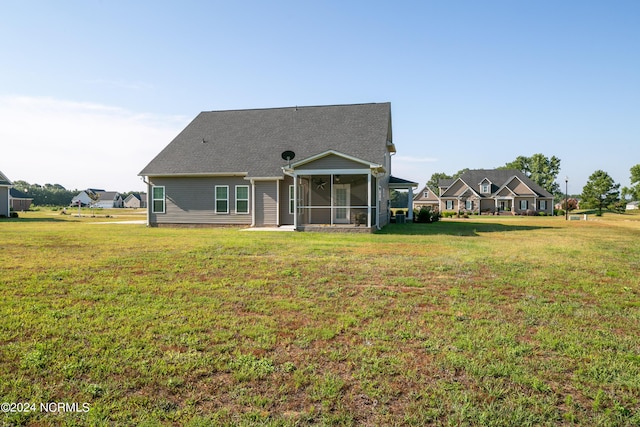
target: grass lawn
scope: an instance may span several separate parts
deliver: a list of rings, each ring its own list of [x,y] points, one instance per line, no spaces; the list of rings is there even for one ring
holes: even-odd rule
[[[479,217],[428,224],[390,225],[378,234],[346,234],[241,232],[237,229],[151,229],[135,224],[95,224],[132,218],[76,216],[47,211],[21,214],[21,218],[0,221],[0,402],[14,402],[0,413],[0,426],[169,425],[504,425],[640,425],[640,215],[606,215],[589,221],[566,221],[562,218]],[[17,403],[35,404],[28,411]]]

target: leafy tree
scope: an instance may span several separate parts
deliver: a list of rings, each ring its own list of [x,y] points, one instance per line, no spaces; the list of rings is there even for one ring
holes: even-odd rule
[[[61,184],[45,184],[44,186],[37,184],[29,184],[27,181],[17,180],[13,183],[15,188],[33,198],[33,204],[37,206],[43,206],[47,205],[52,206],[68,206],[74,196],[77,194],[78,190],[72,191],[66,190]]]
[[[434,192],[438,195],[439,184],[438,184],[441,179],[450,179],[453,177],[445,173],[439,172],[436,173],[433,173],[430,178],[427,182],[426,185]]]
[[[561,209],[571,211],[577,209],[578,205],[578,200],[575,198],[569,198],[567,199],[562,199],[561,204]]]
[[[601,215],[604,208],[615,208],[615,204],[619,201],[620,195],[619,190],[620,184],[614,183],[613,179],[607,172],[600,170],[596,170],[589,178],[586,185],[583,187],[583,191],[581,196],[583,207],[598,208],[598,215]]]
[[[640,163],[630,168],[631,178],[630,176],[631,186],[629,187],[624,187],[622,190],[622,196],[625,198],[629,197],[632,200],[640,201]]]
[[[538,153],[531,156],[532,157],[519,156],[513,161],[498,169],[516,169],[522,171],[525,175],[552,194],[557,195],[562,194],[559,184],[555,182],[560,169],[561,160],[555,156],[548,158],[542,154]]]
[[[429,180],[426,184],[433,191],[437,194],[439,187],[439,181],[442,179],[456,179],[464,173],[470,169],[466,168],[460,170],[453,175],[452,176],[445,173],[439,172],[432,174]]]
[[[390,207],[395,208],[408,208],[408,192],[397,191],[391,188],[390,193]]]

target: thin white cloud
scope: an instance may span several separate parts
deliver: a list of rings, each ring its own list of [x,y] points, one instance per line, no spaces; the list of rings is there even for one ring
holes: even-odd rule
[[[429,157],[420,157],[400,156],[394,156],[394,161],[399,162],[420,163],[431,163],[436,162],[439,160],[437,158]]]
[[[153,85],[143,82],[131,82],[119,80],[94,79],[90,80],[84,80],[84,82],[90,85],[113,88],[118,89],[124,89],[138,91],[148,90],[153,89]]]
[[[0,154],[0,168],[11,180],[24,180],[34,184],[58,183],[69,189],[93,187],[117,191],[131,191],[145,188],[137,174],[188,122],[186,117],[176,116],[161,116],[135,113],[122,108],[92,103],[70,101],[52,98],[17,96],[1,96],[0,101],[0,140],[3,148]]]

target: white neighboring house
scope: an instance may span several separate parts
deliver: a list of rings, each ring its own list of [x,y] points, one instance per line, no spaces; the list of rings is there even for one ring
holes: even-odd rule
[[[98,197],[96,202],[94,202],[92,206],[98,208],[123,208],[124,206],[123,200],[118,192],[108,191],[97,191],[96,193]]]
[[[10,217],[10,201],[9,193],[12,186],[12,182],[0,171],[0,217]]]
[[[71,206],[77,206],[79,201],[82,206],[88,206],[96,208],[120,208],[124,207],[123,199],[118,192],[108,191],[97,189],[88,189],[81,192],[72,199]]]
[[[635,210],[639,209],[640,202],[638,201],[633,201],[626,204],[626,210]]]

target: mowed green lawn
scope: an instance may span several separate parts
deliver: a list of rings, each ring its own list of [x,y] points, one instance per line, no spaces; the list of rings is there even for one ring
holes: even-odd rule
[[[417,425],[640,425],[640,215],[608,215],[589,221],[566,221],[562,218],[480,217],[429,224],[392,225],[373,235],[266,232],[242,232],[237,229],[161,229],[129,224],[95,224],[120,218],[77,218],[44,211],[0,222],[0,401],[14,403],[0,412],[0,425],[75,425]],[[40,403],[67,403],[61,410],[42,411]],[[35,403],[29,412],[18,411],[17,403]]]

